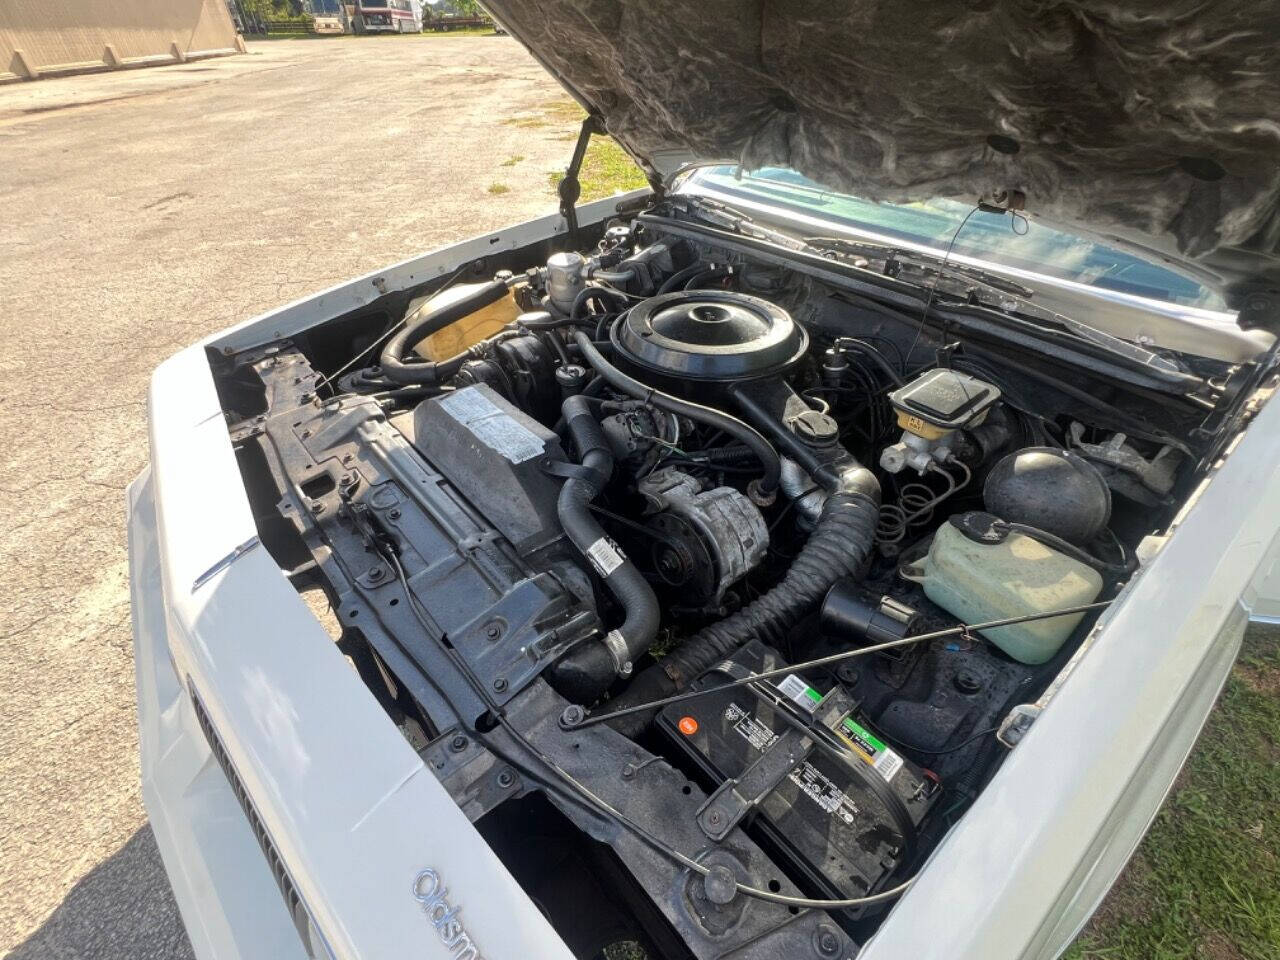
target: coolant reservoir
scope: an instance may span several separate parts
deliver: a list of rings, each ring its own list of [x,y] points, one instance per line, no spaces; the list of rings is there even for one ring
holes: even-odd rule
[[[415,347],[415,352],[429,360],[436,361],[447,359],[460,353],[468,347],[488,338],[516,319],[521,311],[510,290],[506,295],[493,303],[458,320],[428,337]],[[473,292],[485,283],[471,283],[454,285],[432,296],[416,299],[410,303],[408,311],[409,316],[421,308],[423,312],[453,303]]]
[[[1020,532],[992,533],[989,514],[963,514],[939,526],[926,558],[901,568],[902,576],[922,584],[926,597],[967,624],[1045,612],[1093,602],[1102,590],[1102,578],[1095,569]],[[1083,617],[1083,612],[980,631],[986,638],[1016,660],[1031,665],[1045,663],[1055,655]]]

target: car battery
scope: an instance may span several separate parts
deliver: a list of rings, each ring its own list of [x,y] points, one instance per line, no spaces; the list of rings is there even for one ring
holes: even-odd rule
[[[793,765],[784,758],[776,772],[778,782],[753,805],[742,821],[817,894],[834,899],[858,898],[878,892],[913,855],[916,830],[939,794],[937,781],[887,745],[854,715],[853,702],[842,689],[820,691],[796,674],[740,686],[667,706],[659,715],[658,726],[703,775],[717,788],[729,780],[759,784],[762,756],[785,735],[794,743],[799,731],[815,745],[820,737],[827,747],[814,746],[801,763]],[[777,652],[755,640],[693,683],[692,689],[711,689],[728,681],[787,666]],[[854,909],[846,915],[854,920],[866,910]]]

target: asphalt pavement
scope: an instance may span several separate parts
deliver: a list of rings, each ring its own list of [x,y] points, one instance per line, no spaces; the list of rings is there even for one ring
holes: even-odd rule
[[[167,958],[191,955],[140,801],[124,517],[124,488],[147,462],[145,393],[150,373],[162,359],[207,334],[329,285],[455,240],[553,211],[556,201],[547,176],[569,158],[575,130],[563,109],[544,119],[563,97],[556,83],[510,38],[429,36],[251,42],[247,55],[182,65],[0,86],[0,510],[0,953],[23,958]]]

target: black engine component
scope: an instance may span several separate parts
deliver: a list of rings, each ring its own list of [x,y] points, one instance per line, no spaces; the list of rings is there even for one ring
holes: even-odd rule
[[[555,359],[541,340],[532,333],[510,336],[500,336],[491,341],[488,357],[463,363],[453,383],[459,386],[484,383],[543,423],[552,423],[557,416],[562,395]]]
[[[953,430],[973,423],[1000,398],[1000,390],[993,385],[963,372],[945,368],[938,368],[927,372],[911,382],[889,394],[889,400],[900,416],[900,425],[909,430],[924,432],[913,420],[944,430]]]
[[[629,688],[612,702],[618,710],[674,693],[724,658],[732,655],[754,637],[776,642],[816,605],[833,583],[842,577],[859,573],[871,552],[879,506],[878,498],[865,493],[840,493],[828,497],[816,527],[782,579],[773,588],[730,616],[704,627],[659,662],[635,677]],[[650,722],[651,714],[637,713],[614,721],[615,728],[634,737]]]
[[[745,686],[667,707],[657,725],[705,777],[717,786],[732,777],[740,781],[734,793],[757,801],[737,813],[755,816],[754,825],[763,839],[822,895],[836,898],[865,896],[882,888],[900,865],[911,857],[917,827],[940,792],[937,783],[887,745],[850,712],[853,702],[839,686],[825,695],[794,673],[776,685],[793,709],[775,702],[775,697]],[[786,665],[773,649],[753,641],[693,685],[696,689]],[[826,749],[808,751],[792,742],[798,715],[825,729],[820,741]],[[720,794],[712,795],[699,822],[712,831],[735,813],[713,807]],[[837,711],[826,716],[823,708],[835,700]],[[775,744],[783,747],[783,756],[773,756]],[[854,919],[863,911],[849,911]]]
[[[591,591],[585,577],[555,541],[563,538],[554,515],[554,485],[548,513],[540,478],[530,474],[542,458],[559,450],[558,440],[483,386],[419,405],[418,433],[429,442],[433,460],[427,460],[411,444],[416,418],[410,413],[388,420],[374,398],[352,398],[316,405],[307,401],[317,375],[300,352],[286,350],[253,363],[273,413],[254,427],[262,454],[282,493],[276,510],[316,555],[343,623],[358,631],[442,726],[459,721],[472,727],[490,706],[470,689],[451,690],[448,702],[426,677],[438,682],[463,662],[497,702],[506,703],[570,648],[600,633],[600,620],[582,597]],[[495,485],[526,505],[528,516],[500,505]],[[406,656],[421,672],[406,670]]]
[[[639,471],[652,459],[655,447],[665,428],[667,415],[642,401],[629,401],[621,405],[625,408],[605,417],[600,423],[616,461],[633,474]]]
[[[908,605],[890,596],[883,596],[875,603],[869,603],[863,598],[857,585],[852,580],[841,580],[832,586],[823,602],[820,614],[820,623],[825,634],[857,643],[878,644],[900,640],[912,633],[919,619],[918,613]],[[899,659],[904,654],[899,648],[881,652]]]
[[[695,389],[704,394],[708,386],[783,374],[802,358],[808,346],[808,335],[785,310],[763,299],[725,291],[696,290],[657,295],[633,307],[613,329],[612,336],[618,362],[643,379],[686,397]]]
[[[1110,519],[1111,507],[1110,489],[1096,467],[1077,454],[1049,447],[1033,447],[1014,452],[1001,459],[991,470],[985,483],[983,494],[987,509],[1001,519],[1040,529],[1077,545],[1088,544],[1104,529]]]

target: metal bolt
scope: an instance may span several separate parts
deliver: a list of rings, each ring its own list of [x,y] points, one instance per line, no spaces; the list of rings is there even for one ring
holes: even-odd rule
[[[858,670],[850,664],[842,664],[837,669],[837,676],[839,680],[848,685],[856,685],[860,677]]]
[[[633,764],[628,763],[621,772],[621,778],[627,781],[632,780],[635,776],[637,771]]]
[[[500,624],[496,622],[491,622],[485,626],[485,635],[488,640],[495,641],[501,637],[502,633],[502,628]]]
[[[503,770],[498,775],[497,780],[498,786],[504,789],[512,786],[515,778],[509,770]]]
[[[369,580],[373,582],[380,581],[386,572],[380,567],[374,567],[369,570],[367,575]]]
[[[467,736],[459,735],[455,735],[451,741],[450,746],[454,752],[460,752],[466,749],[468,742]]]
[[[310,504],[310,509],[312,513],[318,516],[324,512],[325,506],[322,502],[315,501]]]
[[[712,903],[724,906],[732,901],[737,894],[737,883],[733,872],[727,865],[717,864],[710,868],[710,872],[703,878],[703,889],[707,899]]]
[[[345,464],[350,464],[354,459],[354,454],[348,453],[343,456],[342,461]]]
[[[711,826],[716,827],[722,823],[723,819],[722,815],[719,810],[712,809],[708,815],[708,822]]]
[[[390,510],[388,515],[390,519],[395,520],[399,519],[401,515],[401,511],[397,508]]]
[[[840,951],[840,937],[835,931],[824,925],[816,933],[815,941],[818,953],[824,956],[833,956]]]
[[[955,676],[953,682],[956,689],[963,694],[970,695],[974,694],[980,691],[983,685],[981,677],[969,670],[961,670]]]
[[[503,678],[498,678],[493,681],[493,686],[494,690],[500,693],[507,689],[507,681]]]
[[[560,725],[565,728],[572,728],[577,726],[586,718],[585,710],[580,706],[575,704],[571,704],[564,709],[559,720]]]

